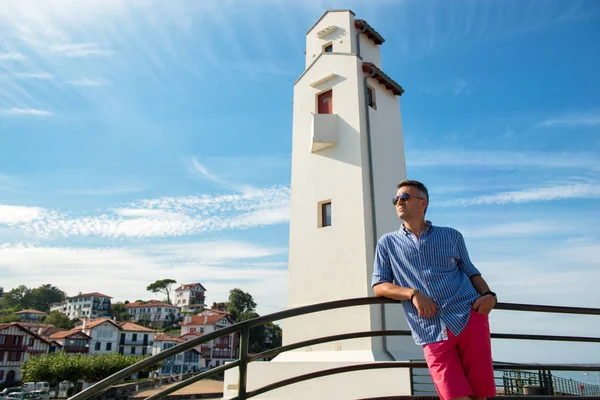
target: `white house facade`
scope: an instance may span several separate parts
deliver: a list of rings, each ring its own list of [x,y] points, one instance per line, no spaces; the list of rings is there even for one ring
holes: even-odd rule
[[[151,348],[153,344],[153,339],[155,334],[154,330],[129,322],[118,323],[122,331],[119,333],[119,348],[118,353],[126,355],[146,355],[151,353]]]
[[[92,293],[81,293],[76,296],[68,297],[64,308],[58,303],[54,304],[55,310],[66,309],[64,312],[70,319],[83,318],[98,318],[111,316],[111,297],[97,292]]]
[[[168,358],[164,360],[160,368],[155,374],[159,376],[164,376],[180,374],[197,371],[206,366],[200,353],[195,349],[192,349]],[[178,344],[186,342],[183,338],[172,337],[165,335],[157,335],[153,338],[152,355],[155,355]]]
[[[90,337],[91,337],[89,354],[101,354],[114,353],[118,351],[118,343],[120,336],[121,329],[116,322],[106,318],[91,321],[84,320],[84,324],[77,328],[76,328]]]
[[[172,323],[176,323],[179,318],[180,312],[179,308],[170,304],[154,300],[150,300],[145,302],[136,302],[125,304],[125,307],[134,322],[141,321],[147,321],[155,326],[161,326]]]
[[[184,317],[184,321],[181,325],[181,336],[189,340],[189,334],[207,334],[219,329],[232,325],[233,323],[229,314],[221,312],[216,312],[212,310],[205,310],[201,315],[187,316]],[[206,361],[207,366],[212,367],[218,366],[238,358],[238,349],[239,337],[238,333],[232,333],[226,336],[218,338],[202,345],[201,351],[203,357]]]
[[[205,301],[205,295],[206,289],[199,283],[183,284],[175,290],[175,305],[181,308],[181,312],[198,312],[206,306]]]

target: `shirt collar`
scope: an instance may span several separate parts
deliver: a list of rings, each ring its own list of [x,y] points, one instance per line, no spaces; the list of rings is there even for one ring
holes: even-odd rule
[[[426,221],[427,228],[420,234],[429,233],[432,229],[433,231],[433,226],[431,222],[432,221],[426,220],[425,223]],[[402,222],[400,231],[402,231],[405,235],[409,235],[413,233],[405,227],[404,222],[403,224]]]

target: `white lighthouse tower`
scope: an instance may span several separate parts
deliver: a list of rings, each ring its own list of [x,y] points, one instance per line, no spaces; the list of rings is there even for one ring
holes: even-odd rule
[[[371,281],[376,240],[385,233],[399,229],[400,222],[391,201],[396,191],[396,184],[406,176],[399,98],[405,91],[382,70],[380,47],[384,40],[379,33],[349,10],[329,10],[308,31],[306,37],[306,67],[294,86],[290,235],[289,244],[289,308],[334,300],[372,296]],[[250,363],[248,371],[248,390],[253,390],[266,384],[300,374],[357,363],[388,361],[407,361],[412,358],[422,358],[423,354],[410,337],[376,337],[321,344],[281,354],[269,363]],[[316,313],[283,321],[283,345],[314,338],[344,333],[388,329],[409,329],[401,306],[397,305],[353,307]],[[332,399],[363,398],[371,396],[410,394],[408,370],[382,369],[330,376],[296,384],[259,396],[263,399]],[[227,373],[225,391],[236,386],[237,373]]]

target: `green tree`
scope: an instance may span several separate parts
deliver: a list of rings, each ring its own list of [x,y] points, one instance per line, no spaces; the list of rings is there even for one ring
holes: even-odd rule
[[[42,321],[47,324],[51,324],[59,328],[66,329],[72,329],[74,326],[72,321],[64,314],[57,311],[53,311],[48,314],[48,316]]]
[[[236,322],[240,322],[239,317],[244,313],[249,313],[255,311],[256,305],[251,294],[243,291],[241,289],[235,288],[230,291],[228,303],[227,312],[230,313],[235,323]]]
[[[132,316],[128,312],[126,308],[124,303],[117,302],[112,304],[111,305],[112,318],[120,322],[125,322],[130,320]]]
[[[50,307],[50,304],[64,301],[66,297],[66,293],[57,287],[50,284],[44,284],[37,288],[31,290],[31,292],[26,296],[26,300],[28,304],[27,308],[31,308],[42,311],[48,311]]]
[[[2,301],[2,308],[8,308],[19,307],[22,309],[29,308],[28,297],[31,293],[31,289],[24,285],[20,285],[4,294]]]
[[[176,281],[172,279],[162,279],[155,282],[147,286],[147,291],[154,293],[161,293],[167,295],[167,303],[172,304],[170,297],[170,294],[172,285],[176,283]]]

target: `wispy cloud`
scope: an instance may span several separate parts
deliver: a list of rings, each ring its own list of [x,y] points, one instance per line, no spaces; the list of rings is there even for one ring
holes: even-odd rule
[[[600,126],[600,111],[585,111],[587,112],[572,113],[557,117],[550,118],[543,121],[538,124],[537,127],[561,127],[559,126],[568,127],[585,127]]]
[[[189,169],[192,174],[197,177],[209,180],[216,183],[220,186],[224,188],[231,189],[237,192],[249,192],[257,189],[246,184],[237,184],[233,182],[223,179],[212,172],[204,165],[200,163],[196,157],[192,157],[189,161]]]
[[[241,229],[285,223],[289,221],[289,187],[281,186],[251,191],[240,194],[208,196],[167,197],[143,200],[96,215],[72,217],[67,213],[61,213],[50,211],[33,215],[29,219],[9,220],[11,224],[16,226],[27,233],[44,237],[55,236],[94,236],[112,238],[123,238],[162,237],[192,235],[207,232],[215,232],[233,229]]]
[[[54,76],[48,73],[42,72],[40,73],[15,73],[15,77],[23,79],[35,79],[46,80],[53,79]]]
[[[470,90],[468,86],[467,81],[463,79],[460,79],[456,81],[456,82],[453,89],[453,93],[456,95],[463,93],[470,93]]]
[[[14,52],[10,53],[0,53],[0,61],[5,60],[23,60],[26,58],[23,54]]]
[[[478,205],[501,204],[514,204],[532,202],[572,199],[600,198],[600,184],[584,184],[566,185],[560,185],[545,187],[528,189],[520,191],[512,191],[499,193],[495,194],[478,196],[473,198],[459,199],[438,203],[439,206],[463,206]]]
[[[104,48],[97,43],[72,43],[70,44],[54,45],[49,48],[54,53],[62,55],[68,57],[76,57],[99,56],[106,56],[114,54],[115,52],[111,50]]]
[[[0,110],[0,114],[15,116],[50,116],[54,114],[51,111],[28,108],[8,108],[10,109]]]
[[[67,81],[67,83],[78,86],[105,86],[109,84],[109,82],[105,80],[98,79],[94,79],[84,78],[83,79],[73,80]]]
[[[479,166],[491,168],[509,169],[530,167],[549,168],[568,168],[599,169],[598,161],[600,154],[589,152],[546,152],[542,153],[524,152],[488,151],[475,149],[468,151],[457,149],[442,149],[422,150],[416,149],[407,153],[407,162],[408,166],[430,167],[453,166],[457,167],[466,166]]]

